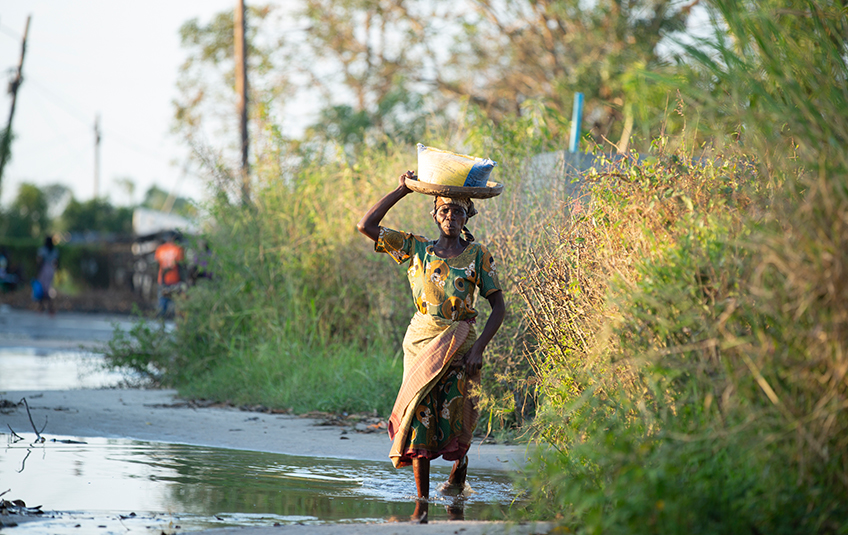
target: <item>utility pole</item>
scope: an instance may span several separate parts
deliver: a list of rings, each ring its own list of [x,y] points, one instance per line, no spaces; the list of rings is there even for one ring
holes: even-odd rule
[[[248,115],[248,103],[247,54],[246,37],[245,8],[244,0],[237,0],[237,4],[234,17],[235,78],[235,87],[238,97],[237,108],[240,122],[242,198],[243,204],[248,204],[250,200],[250,187],[248,153],[249,144],[247,119]]]
[[[99,196],[100,154],[101,131],[99,126],[100,118],[98,113],[95,118],[94,128],[95,150],[94,175],[94,199],[96,200]]]
[[[16,71],[15,76],[9,85],[9,92],[12,96],[11,101],[11,107],[8,122],[6,128],[0,141],[0,182],[2,179],[5,166],[9,158],[12,134],[12,123],[16,105],[16,98],[18,89],[23,81],[22,74],[22,69],[25,56],[28,31],[30,24],[31,16],[27,16],[25,28],[22,41],[21,53],[19,63]]]

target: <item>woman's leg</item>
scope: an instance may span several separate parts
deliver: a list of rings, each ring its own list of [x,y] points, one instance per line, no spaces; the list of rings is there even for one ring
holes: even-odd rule
[[[411,519],[413,522],[428,523],[429,495],[429,477],[430,459],[412,458],[412,466],[416,484],[416,488],[418,496],[415,509]]]
[[[459,495],[464,491],[466,480],[468,464],[468,457],[466,455],[461,459],[454,462],[447,484],[444,488],[443,493],[450,495]]]

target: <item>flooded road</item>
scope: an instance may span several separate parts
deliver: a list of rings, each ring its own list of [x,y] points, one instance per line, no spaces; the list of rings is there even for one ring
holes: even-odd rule
[[[124,533],[129,524],[162,529],[179,525],[181,530],[197,530],[215,527],[307,523],[378,522],[408,518],[414,506],[415,487],[410,470],[395,470],[390,463],[292,456],[268,453],[115,439],[64,437],[87,444],[53,442],[31,445],[34,435],[20,434],[27,440],[14,442],[9,435],[3,436],[3,453],[0,462],[0,480],[5,488],[13,488],[15,499],[23,499],[28,506],[43,505],[46,511],[62,511],[56,517],[11,528],[11,533],[81,533],[77,525],[102,526],[97,533]],[[511,508],[519,505],[507,473],[478,471],[468,477],[472,491],[463,503],[435,494],[429,511],[433,520],[446,520],[460,514],[467,520],[502,519]],[[434,469],[433,488],[448,478],[447,468]]]
[[[0,391],[17,390],[60,390],[86,388],[100,388],[111,387],[136,378],[130,377],[123,373],[105,369],[103,355],[87,351],[55,349],[32,347],[8,347],[0,349]]]
[[[388,445],[385,435],[363,435],[294,416],[240,412],[236,409],[183,409],[173,392],[107,388],[126,381],[126,375],[101,369],[102,356],[90,350],[79,351],[80,341],[108,340],[106,321],[83,317],[65,318],[53,332],[44,323],[52,319],[0,310],[0,398],[14,404],[27,397],[34,421],[48,441],[38,444],[23,406],[0,410],[0,492],[10,490],[3,498],[24,500],[29,507],[41,505],[48,514],[40,520],[2,530],[13,534],[56,534],[196,531],[209,528],[312,524],[383,522],[408,519],[414,507],[415,486],[411,469],[395,470],[387,459]],[[435,489],[448,478],[449,463],[432,466],[430,518],[435,521],[461,517],[467,520],[500,519],[523,505],[505,468],[516,453],[500,446],[474,447],[469,476],[470,494],[462,503],[441,497]]]

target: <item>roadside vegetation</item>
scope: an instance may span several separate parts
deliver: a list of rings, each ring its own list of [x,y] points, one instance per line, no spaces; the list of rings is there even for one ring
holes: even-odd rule
[[[568,531],[590,533],[845,533],[848,517],[848,315],[848,110],[845,9],[834,4],[791,2],[742,3],[718,0],[709,3],[721,31],[713,38],[680,46],[685,63],[619,74],[623,96],[644,94],[648,107],[626,107],[642,122],[617,159],[602,163],[573,181],[538,156],[561,149],[569,120],[543,99],[523,101],[520,114],[488,110],[467,99],[457,117],[419,132],[417,141],[489,157],[500,162],[494,176],[508,187],[502,197],[479,202],[480,212],[468,225],[479,239],[491,245],[505,286],[509,318],[488,351],[480,431],[539,442],[539,452],[523,482],[534,503],[527,514],[559,520]],[[414,144],[370,131],[359,143],[295,142],[270,134],[264,139],[265,163],[253,182],[253,203],[241,205],[234,173],[204,152],[216,185],[208,236],[215,256],[213,281],[193,287],[179,300],[175,331],[167,334],[151,321],[113,340],[108,355],[114,364],[134,366],[188,396],[305,410],[389,412],[401,374],[400,341],[412,310],[403,270],[374,252],[353,226],[367,207],[395,184],[397,175],[415,165]],[[426,232],[432,229],[427,198],[411,196],[386,219],[387,226]],[[603,154],[608,138],[625,139],[626,113],[610,133],[586,136]]]

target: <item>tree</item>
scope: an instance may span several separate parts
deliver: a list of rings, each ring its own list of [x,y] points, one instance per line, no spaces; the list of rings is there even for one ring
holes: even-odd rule
[[[332,0],[304,0],[301,8],[295,15],[299,27],[306,28],[302,35],[286,36],[283,40],[287,53],[287,64],[298,68],[306,82],[300,89],[321,95],[323,108],[316,123],[307,130],[307,134],[349,145],[364,142],[370,133],[373,137],[388,136],[398,141],[415,142],[424,134],[426,117],[435,115],[434,108],[428,108],[424,93],[429,89],[416,81],[431,62],[427,38],[433,29],[428,24],[427,8],[423,3],[406,0],[350,0],[341,2]]]
[[[130,234],[132,230],[132,209],[128,207],[115,207],[104,198],[95,198],[81,203],[75,199],[71,199],[61,217],[63,229],[68,232],[98,232],[124,234]]]
[[[191,201],[183,197],[177,196],[173,198],[165,191],[154,185],[147,190],[142,201],[141,206],[153,210],[171,212],[187,217],[192,217],[196,215],[197,211]]]
[[[208,24],[192,18],[180,27],[181,44],[188,52],[188,57],[181,66],[177,84],[178,96],[173,102],[174,114],[173,132],[183,137],[193,151],[192,161],[206,167],[234,167],[229,162],[240,161],[240,142],[236,111],[234,61],[233,10],[216,14]],[[276,20],[273,6],[260,6],[248,6],[246,16],[246,33],[249,80],[249,115],[252,158],[252,167],[260,170],[266,165],[276,165],[271,156],[275,153],[272,146],[278,133],[273,124],[280,119],[289,86],[286,72],[279,68],[277,38],[272,28]],[[222,139],[224,144],[216,143],[218,150],[209,150],[211,139]],[[224,172],[217,175],[231,182],[235,179],[233,173]]]
[[[12,203],[6,217],[5,228],[5,236],[23,238],[42,238],[47,232],[50,225],[48,214],[48,200],[43,191],[35,185],[28,183],[21,183],[16,197]]]
[[[478,104],[492,117],[520,110],[521,103],[527,99],[543,99],[562,114],[569,114],[574,92],[583,92],[586,98],[586,120],[597,138],[613,136],[614,128],[645,95],[631,83],[641,70],[656,70],[664,65],[657,49],[660,41],[671,33],[683,30],[692,5],[675,8],[680,3],[669,0],[600,0],[589,3],[572,0],[537,1],[533,0],[510,0],[503,2],[480,0],[472,3],[473,11],[463,15],[459,21],[469,30],[458,35],[453,44],[454,52],[432,80],[443,91],[465,97]]]
[[[528,102],[540,102],[559,117],[569,117],[575,91],[586,96],[585,120],[595,140],[626,148],[633,127],[642,128],[645,139],[663,119],[667,88],[649,86],[643,74],[669,67],[660,55],[659,44],[664,38],[683,29],[696,0],[682,6],[679,0],[599,0],[589,3],[574,0],[302,0],[286,28],[276,24],[270,7],[249,9],[248,40],[253,108],[251,135],[257,170],[265,163],[278,175],[287,156],[282,128],[284,107],[291,93],[320,102],[319,120],[306,129],[306,138],[337,143],[347,148],[385,137],[405,142],[420,140],[430,119],[450,119],[465,101],[481,109],[488,120],[498,122],[507,114],[523,114]],[[226,133],[236,132],[233,93],[232,12],[226,11],[204,25],[193,19],[180,30],[183,44],[190,52],[179,81],[181,96],[175,104],[177,130],[195,145],[204,123],[217,121]],[[228,147],[206,159],[216,169],[235,146],[236,136],[229,134]],[[564,129],[553,134],[563,139],[569,134]]]
[[[523,102],[539,99],[562,116],[569,116],[574,93],[583,92],[586,98],[586,121],[595,138],[623,146],[637,114],[646,130],[661,120],[666,91],[661,88],[652,92],[641,76],[642,70],[657,70],[666,67],[657,47],[664,37],[685,29],[685,23],[696,0],[683,6],[673,0],[600,0],[588,3],[577,0],[457,0],[449,1],[305,0],[301,16],[308,25],[305,53],[298,49],[303,70],[311,73],[310,82],[329,99],[352,94],[349,114],[340,114],[338,105],[322,116],[323,124],[338,125],[341,133],[349,131],[350,119],[361,121],[364,113],[383,118],[392,107],[382,105],[387,96],[399,93],[428,95],[430,109],[442,110],[463,99],[481,108],[489,119],[496,121],[508,113],[522,113]],[[373,120],[375,126],[390,134],[392,130]]]

